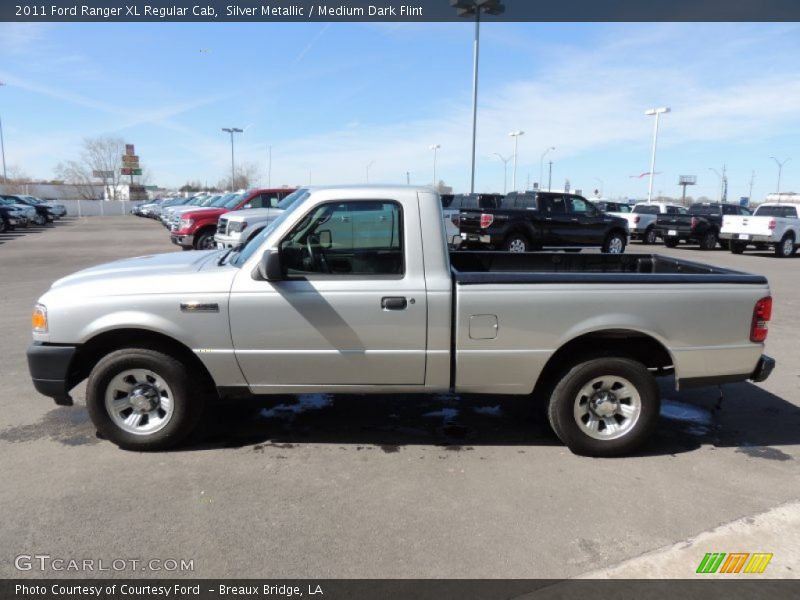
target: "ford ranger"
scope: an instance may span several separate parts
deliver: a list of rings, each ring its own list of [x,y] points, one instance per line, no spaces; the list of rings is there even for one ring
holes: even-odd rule
[[[602,456],[630,453],[645,443],[657,424],[660,404],[656,375],[673,374],[680,388],[767,378],[775,362],[762,354],[771,312],[770,290],[764,277],[656,255],[524,254],[493,252],[448,252],[438,196],[429,188],[374,186],[311,188],[239,252],[219,250],[144,256],[92,267],[56,281],[35,305],[32,317],[33,341],[27,355],[35,389],[64,405],[72,404],[70,390],[87,377],[86,405],[99,434],[125,449],[166,449],[184,440],[198,422],[205,400],[217,396],[226,401],[257,395],[319,392],[377,394],[461,392],[480,394],[509,394],[545,402],[554,433],[575,453]]]

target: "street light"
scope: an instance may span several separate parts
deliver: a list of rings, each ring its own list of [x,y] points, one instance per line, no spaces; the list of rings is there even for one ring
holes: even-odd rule
[[[371,166],[376,162],[374,159],[368,163],[366,167],[366,183],[369,183],[369,173]]]
[[[511,159],[513,157],[504,157],[498,153],[494,153],[493,155],[498,157],[502,161],[504,165],[504,182],[503,193],[506,194],[507,190],[507,164]]]
[[[780,194],[780,188],[782,169],[785,164],[791,160],[791,158],[786,158],[783,162],[779,161],[775,156],[770,157],[775,161],[778,166],[777,194]]]
[[[724,190],[726,175],[726,165],[723,165],[723,169],[721,173],[714,168],[709,168],[709,170],[713,171],[718,177],[720,181],[720,190],[719,201],[723,203]]]
[[[524,135],[524,131],[518,130],[520,131],[513,131],[508,134],[509,136],[514,138],[514,156],[513,154],[514,161],[513,166],[512,185],[513,191],[517,191],[516,182],[517,166],[518,144],[518,138],[523,135]]]
[[[473,88],[472,117],[472,137],[470,193],[474,193],[475,175],[477,108],[479,49],[480,15],[482,11],[490,15],[498,15],[504,13],[505,7],[499,0],[450,0],[450,5],[457,9],[457,17],[475,17],[475,32],[473,54]]]
[[[244,129],[236,128],[222,128],[222,131],[230,134],[231,146],[231,191],[234,191],[235,187],[235,173],[234,150],[234,133],[242,133]]]
[[[0,151],[2,154],[3,178],[3,184],[7,183],[7,179],[6,164],[5,155],[3,134],[2,125],[2,120],[0,117]],[[0,81],[0,88],[6,85],[5,83]]]
[[[436,190],[437,182],[436,174],[437,160],[437,152],[440,147],[441,149],[441,144],[434,144],[429,146],[429,149],[433,150],[433,186]]]
[[[539,187],[540,191],[543,186],[543,169],[544,159],[549,152],[555,151],[556,147],[549,147],[541,154],[540,161]]]
[[[645,115],[650,116],[655,115],[656,119],[655,120],[653,140],[649,178],[648,197],[648,203],[651,202],[652,197],[653,181],[655,168],[657,141],[659,126],[659,115],[671,112],[670,107],[662,107],[645,110]]]

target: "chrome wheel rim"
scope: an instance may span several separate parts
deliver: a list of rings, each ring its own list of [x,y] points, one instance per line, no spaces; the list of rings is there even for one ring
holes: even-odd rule
[[[613,237],[609,242],[609,253],[616,254],[622,253],[624,246],[622,239],[618,237]]]
[[[651,229],[647,232],[646,236],[646,240],[648,244],[655,244],[656,242],[657,237],[655,231]]]
[[[515,253],[524,253],[526,250],[526,243],[522,240],[517,238],[512,240],[509,244],[509,251]]]
[[[150,435],[162,429],[170,422],[174,412],[174,401],[171,389],[159,375],[148,369],[127,369],[113,377],[106,388],[105,399],[105,407],[114,424],[126,432],[138,435]]]
[[[592,438],[600,440],[613,440],[624,436],[634,427],[640,417],[642,408],[641,397],[634,385],[626,379],[615,375],[606,375],[594,378],[581,388],[575,399],[573,413],[575,421],[582,432]]]
[[[794,246],[794,241],[790,238],[786,238],[786,239],[783,243],[783,254],[787,255],[791,254]]]

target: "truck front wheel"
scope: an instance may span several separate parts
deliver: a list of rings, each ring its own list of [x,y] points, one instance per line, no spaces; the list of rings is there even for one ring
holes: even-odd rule
[[[202,231],[196,238],[194,246],[198,250],[205,250],[216,249],[216,243],[214,239],[214,230]]]
[[[602,247],[602,253],[620,254],[624,253],[626,242],[626,237],[624,234],[617,232],[612,232],[607,237]]]
[[[191,381],[187,367],[182,362],[167,354],[144,348],[128,348],[112,352],[100,360],[90,374],[87,386],[87,408],[94,425],[102,436],[124,449],[141,451],[167,449],[182,442],[195,427],[202,413],[204,397],[201,391]]]
[[[603,357],[584,361],[571,368],[555,387],[548,406],[549,421],[556,434],[574,453],[587,456],[608,457],[629,454],[643,445],[651,435],[657,423],[660,407],[658,389],[654,378],[644,365],[631,359]]]

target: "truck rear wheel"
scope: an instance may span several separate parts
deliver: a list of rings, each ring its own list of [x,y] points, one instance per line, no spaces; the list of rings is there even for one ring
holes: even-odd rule
[[[642,243],[645,245],[653,245],[657,243],[657,233],[654,227],[648,227],[642,236]]]
[[[666,247],[670,248],[674,248],[678,246],[679,242],[680,241],[678,237],[674,236],[665,236],[664,239],[664,243]]]
[[[627,358],[602,357],[582,362],[571,368],[555,387],[548,405],[548,418],[555,433],[574,453],[587,456],[608,457],[629,454],[642,446],[653,432],[657,423],[660,409],[660,400],[655,379],[643,364]]]
[[[199,388],[191,382],[187,367],[180,361],[169,355],[147,348],[127,348],[112,352],[100,360],[90,374],[87,386],[87,408],[94,425],[102,436],[124,449],[141,451],[166,449],[177,445],[189,435],[196,425],[202,413],[204,396]]]
[[[530,251],[530,244],[526,236],[518,233],[514,233],[507,238],[504,245],[504,249],[509,252],[516,253],[522,253]]]
[[[788,257],[795,253],[796,250],[795,245],[795,238],[791,233],[787,233],[775,247],[775,256],[782,258]]]

